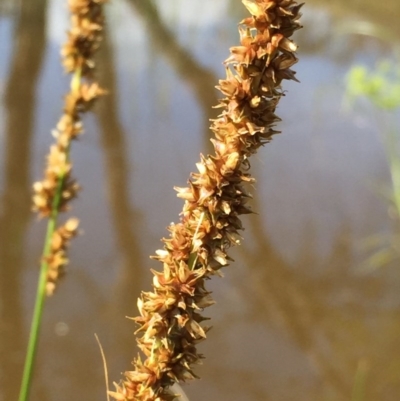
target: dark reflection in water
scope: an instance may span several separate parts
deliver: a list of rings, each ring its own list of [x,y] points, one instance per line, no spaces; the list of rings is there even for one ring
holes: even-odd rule
[[[256,157],[253,170],[259,181],[252,206],[259,214],[245,220],[244,244],[233,253],[236,261],[225,272],[227,278],[209,283],[219,304],[209,310],[214,328],[202,348],[207,360],[199,369],[202,379],[185,388],[191,401],[212,399],[291,401],[296,400],[341,401],[398,401],[400,390],[400,315],[398,267],[393,266],[370,273],[357,268],[363,258],[357,247],[368,234],[390,230],[384,201],[365,187],[364,179],[387,180],[387,172],[374,126],[358,132],[354,118],[338,113],[342,93],[338,83],[356,57],[378,57],[397,44],[399,1],[377,2],[308,0],[304,12],[304,29],[299,34],[301,64],[296,68],[302,84],[290,86],[278,114],[284,118],[280,128],[285,132]],[[134,324],[123,317],[136,314],[136,297],[150,286],[148,267],[158,267],[147,258],[159,245],[166,219],[177,220],[168,213],[176,207],[159,189],[156,200],[146,195],[150,187],[182,185],[168,174],[169,169],[189,173],[196,161],[188,158],[188,149],[198,137],[203,149],[209,149],[208,119],[216,102],[214,87],[229,47],[238,42],[235,24],[245,13],[237,0],[166,1],[114,0],[110,15],[109,33],[127,27],[121,23],[132,17],[142,26],[150,45],[123,50],[127,53],[134,52],[144,85],[139,102],[156,103],[162,95],[164,76],[157,76],[142,60],[148,58],[151,63],[167,61],[171,91],[179,91],[181,109],[166,116],[155,107],[146,116],[122,114],[123,106],[140,92],[121,96],[121,80],[129,84],[129,76],[118,76],[121,49],[106,36],[99,57],[99,80],[110,93],[99,102],[92,120],[85,122],[87,132],[76,146],[77,165],[100,165],[105,177],[91,177],[93,169],[80,169],[80,181],[104,183],[107,202],[100,202],[97,189],[87,185],[74,209],[90,204],[82,225],[87,235],[73,243],[70,273],[46,309],[32,400],[105,399],[102,366],[93,333],[98,332],[106,352],[111,380],[118,380],[120,372],[129,368],[129,362],[135,355]],[[14,23],[13,52],[2,102],[7,121],[0,139],[4,142],[0,236],[0,401],[17,399],[31,305],[27,303],[26,288],[33,293],[37,278],[34,269],[41,241],[28,231],[32,166],[43,166],[43,150],[32,147],[36,89],[45,45],[45,14],[47,5],[44,0],[22,0],[11,17]],[[203,122],[184,138],[176,131],[194,98]],[[375,32],[384,32],[378,42],[363,35],[350,35],[352,22],[367,21]],[[161,121],[162,133],[169,135],[176,153],[159,161],[166,151],[153,130],[155,121]],[[144,135],[153,155],[138,147]],[[35,133],[42,144],[51,139],[45,132]],[[56,38],[49,36],[50,53],[59,45]],[[54,114],[45,117],[48,132],[54,124]],[[356,398],[354,388],[356,380],[365,396]],[[147,132],[138,129],[141,118],[146,118]],[[140,36],[134,25],[124,34]],[[98,122],[98,138],[93,137],[93,121]],[[306,215],[300,228],[295,222],[298,215]],[[97,255],[103,259],[98,267],[92,262]],[[97,249],[79,244],[95,241]],[[64,8],[62,0],[57,0],[57,7]],[[211,44],[209,31],[216,35]],[[198,54],[208,54],[207,62]],[[323,202],[331,206],[321,209]]]
[[[114,356],[123,355],[125,350],[131,348],[132,338],[131,330],[128,331],[126,326],[122,326],[123,330],[119,330],[121,320],[121,316],[126,316],[132,314],[132,307],[136,302],[144,283],[142,279],[143,267],[146,266],[137,235],[142,228],[140,212],[133,210],[129,197],[129,182],[130,166],[126,143],[127,133],[119,121],[117,101],[117,89],[115,72],[113,64],[113,54],[112,45],[107,32],[104,36],[98,60],[99,68],[99,81],[109,92],[97,106],[100,128],[101,142],[105,157],[105,167],[108,197],[117,239],[123,259],[116,281],[113,286],[114,296],[108,307],[109,319],[116,334],[113,349]],[[116,362],[123,363],[117,357]]]
[[[214,87],[218,81],[212,71],[204,67],[194,59],[194,58],[184,47],[180,45],[177,39],[171,31],[162,20],[155,4],[149,1],[135,0],[131,0],[129,3],[132,7],[143,19],[146,25],[148,34],[155,49],[167,58],[168,62],[174,69],[181,79],[191,87],[204,116],[214,116],[217,114],[212,112],[211,107],[217,103],[216,93]],[[211,152],[211,145],[209,139],[209,133],[208,124],[205,125],[205,142],[204,149]]]
[[[332,356],[332,353],[336,353],[335,344],[331,337],[331,333],[324,321],[334,309],[329,301],[323,295],[328,293],[326,287],[322,292],[321,279],[311,280],[306,275],[302,267],[309,265],[315,266],[319,262],[313,257],[312,238],[312,227],[308,232],[311,236],[305,238],[304,249],[298,254],[299,261],[298,266],[289,264],[274,249],[259,219],[251,218],[250,227],[256,248],[250,252],[246,247],[242,247],[240,251],[247,262],[256,272],[251,278],[243,290],[248,292],[252,291],[253,296],[249,299],[254,303],[253,309],[256,314],[255,318],[261,321],[271,322],[290,335],[291,339],[305,355],[309,357],[317,373],[323,381],[325,387],[329,388],[335,395],[337,399],[346,399],[350,393],[352,378],[342,366],[338,367],[337,362],[338,355]],[[347,281],[346,273],[352,262],[349,248],[348,233],[345,227],[343,232],[338,232],[337,245],[332,248],[332,260],[328,260],[328,276],[334,268],[339,267],[342,279],[338,286],[337,290],[344,290],[342,284]],[[319,338],[325,340],[325,347],[320,346]],[[337,261],[340,266],[329,266]],[[255,202],[256,208],[260,204]]]
[[[16,390],[19,386],[25,346],[27,341],[22,301],[22,277],[25,259],[25,232],[30,216],[30,187],[31,148],[34,120],[36,83],[40,72],[45,45],[45,24],[46,0],[21,0],[15,23],[12,58],[10,62],[10,72],[5,89],[4,101],[6,117],[3,171],[4,171],[4,186],[1,199],[0,234],[0,365],[0,399],[9,400],[16,399]],[[27,264],[33,264],[37,261],[31,260]]]

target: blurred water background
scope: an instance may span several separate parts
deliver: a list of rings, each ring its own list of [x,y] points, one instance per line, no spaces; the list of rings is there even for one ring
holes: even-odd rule
[[[303,9],[303,29],[296,34],[300,62],[295,66],[300,83],[285,82],[286,95],[278,107],[281,134],[255,156],[251,169],[257,180],[252,208],[259,214],[244,218],[244,244],[232,252],[235,262],[224,270],[225,278],[209,282],[218,304],[207,311],[213,326],[201,348],[206,358],[196,371],[202,379],[183,387],[190,401],[210,400],[289,401],[398,401],[400,397],[400,274],[398,259],[372,265],[366,263],[372,252],[366,245],[371,238],[385,239],[397,234],[398,224],[392,217],[390,202],[381,194],[380,188],[390,188],[390,176],[384,144],[384,130],[373,104],[364,103],[362,107],[346,107],[346,75],[351,68],[360,64],[373,68],[381,58],[398,62],[400,2],[396,0],[308,0]],[[217,94],[213,86],[224,76],[223,60],[228,56],[228,48],[238,43],[237,23],[247,14],[240,0],[114,0],[107,6],[107,32],[99,57],[99,80],[110,92],[85,119],[85,134],[73,148],[74,172],[84,190],[73,204],[73,214],[79,217],[84,234],[73,241],[67,277],[46,305],[32,395],[32,401],[105,400],[105,388],[101,358],[93,333],[99,336],[106,354],[111,381],[118,381],[136,354],[133,322],[124,317],[137,315],[136,300],[141,290],[149,290],[151,282],[150,268],[160,267],[148,258],[161,246],[159,239],[167,234],[165,227],[177,218],[182,206],[172,186],[184,186],[201,153],[210,152],[209,119],[216,115]],[[32,311],[45,226],[30,213],[31,183],[41,177],[44,161],[69,82],[60,65],[59,50],[69,23],[65,0],[0,0],[0,401],[11,401],[17,398]]]

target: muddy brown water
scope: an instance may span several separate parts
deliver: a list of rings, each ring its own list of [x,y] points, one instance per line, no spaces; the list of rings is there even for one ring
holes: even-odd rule
[[[370,254],[362,246],[371,235],[389,236],[396,228],[388,213],[388,204],[375,187],[390,184],[380,128],[372,108],[345,112],[343,105],[346,72],[357,62],[373,66],[377,59],[390,57],[399,44],[400,2],[309,0],[304,8],[303,30],[297,34],[300,61],[296,68],[301,83],[286,83],[287,94],[279,106],[281,134],[253,158],[252,171],[257,180],[253,205],[258,214],[244,220],[243,245],[232,252],[235,262],[224,270],[225,277],[209,282],[217,304],[207,311],[213,328],[200,348],[206,358],[196,371],[202,378],[183,387],[190,401],[204,400],[339,401],[399,401],[400,395],[400,277],[398,259],[378,270],[362,265]],[[111,92],[85,120],[85,134],[72,150],[75,172],[84,190],[73,204],[73,214],[79,217],[84,233],[72,243],[68,273],[57,292],[46,304],[31,399],[44,401],[95,400],[105,399],[103,368],[94,333],[99,335],[107,358],[110,381],[118,381],[136,354],[133,323],[124,317],[136,315],[136,300],[140,291],[150,289],[150,268],[159,268],[148,256],[158,249],[167,224],[177,220],[182,204],[171,188],[184,185],[200,154],[210,151],[208,125],[217,96],[213,88],[223,71],[222,60],[228,55],[228,48],[238,42],[236,24],[246,13],[238,0],[113,1],[108,10],[108,34],[99,57],[99,78]],[[66,31],[66,8],[63,0],[0,0],[0,8],[0,390],[0,401],[16,401],[34,300],[44,228],[29,211],[31,181],[40,178],[44,158],[51,140],[50,132],[57,120],[68,81],[61,71],[58,53]]]

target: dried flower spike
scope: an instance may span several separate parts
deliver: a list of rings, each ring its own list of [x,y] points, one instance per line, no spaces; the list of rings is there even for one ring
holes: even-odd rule
[[[44,178],[33,185],[33,210],[38,212],[39,217],[48,217],[47,230],[42,257],[34,310],[19,397],[18,401],[28,401],[33,369],[37,347],[45,296],[53,293],[58,279],[68,261],[66,252],[70,239],[76,235],[78,224],[78,219],[71,219],[57,229],[57,222],[59,213],[67,209],[69,201],[76,196],[79,186],[71,176],[72,164],[69,158],[69,154],[71,143],[82,131],[81,114],[87,110],[102,92],[98,85],[93,80],[93,56],[99,42],[103,21],[103,5],[107,0],[69,0],[69,6],[71,14],[71,28],[68,34],[68,41],[62,51],[64,58],[63,62],[67,72],[73,73],[70,91],[65,97],[64,111],[53,133],[56,141],[50,148],[45,169]]]
[[[75,218],[70,218],[64,225],[60,227],[53,233],[50,245],[50,252],[44,259],[48,266],[46,285],[46,292],[48,296],[53,294],[57,283],[59,279],[64,273],[65,266],[68,264],[68,260],[66,252],[71,239],[77,235],[78,231],[79,220]]]
[[[83,132],[81,114],[90,109],[95,100],[104,92],[93,78],[93,72],[95,64],[93,58],[99,44],[104,19],[102,7],[106,0],[69,0],[69,6],[71,14],[71,27],[68,33],[68,39],[62,50],[63,62],[66,72],[73,74],[70,92],[65,96],[64,111],[53,133],[56,142],[50,147],[43,180],[34,184],[33,209],[41,217],[56,219],[58,213],[68,210],[70,201],[77,196],[80,187],[71,175],[72,169],[72,164],[69,158],[70,144]],[[66,252],[68,241],[71,237],[63,237],[75,219],[70,221],[51,234],[51,245],[43,255],[43,260],[48,266],[47,294],[51,294],[54,289],[57,279],[63,273],[63,268],[67,262]],[[56,250],[54,244],[57,239],[61,242]],[[76,228],[70,232],[75,235]]]
[[[231,48],[231,56],[226,60],[227,72],[226,78],[220,81],[218,88],[225,97],[218,106],[222,109],[220,116],[212,122],[211,130],[216,134],[212,141],[215,151],[214,156],[202,157],[197,165],[198,173],[192,173],[188,188],[176,188],[179,197],[185,200],[180,222],[169,226],[170,237],[163,239],[165,249],[157,251],[154,257],[164,265],[161,272],[153,271],[153,292],[143,292],[138,302],[140,317],[133,318],[139,326],[137,343],[145,358],[138,357],[134,362],[135,370],[125,372],[123,381],[116,385],[116,391],[109,393],[117,400],[126,401],[131,400],[152,401],[173,400],[178,398],[167,389],[175,382],[194,378],[193,365],[202,358],[195,346],[206,337],[208,327],[201,324],[205,318],[200,314],[204,308],[214,303],[209,292],[204,288],[205,280],[216,273],[231,260],[227,253],[228,248],[239,243],[242,226],[239,215],[252,212],[246,204],[250,196],[243,185],[254,180],[249,174],[249,157],[276,134],[274,127],[279,120],[275,113],[276,107],[282,94],[281,83],[284,79],[295,79],[295,73],[289,68],[298,61],[294,53],[297,47],[289,38],[301,27],[299,22],[301,5],[291,0],[242,0],[251,16],[241,21],[239,30],[241,45]]]

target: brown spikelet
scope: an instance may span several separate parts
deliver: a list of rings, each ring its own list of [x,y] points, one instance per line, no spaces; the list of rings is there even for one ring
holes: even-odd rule
[[[116,400],[126,401],[130,400],[153,401],[172,400],[176,398],[168,389],[175,381],[184,381],[196,377],[192,367],[202,358],[195,346],[206,337],[208,327],[201,324],[205,318],[200,314],[204,308],[214,303],[209,292],[205,288],[205,280],[216,273],[231,260],[227,253],[228,248],[239,243],[242,226],[239,215],[252,212],[246,203],[250,197],[243,184],[255,181],[249,174],[249,158],[261,146],[269,142],[276,132],[274,126],[280,120],[274,112],[282,94],[281,83],[284,79],[295,79],[295,73],[289,68],[298,61],[294,53],[297,47],[289,38],[300,26],[299,22],[301,5],[291,0],[242,0],[251,15],[240,23],[240,46],[232,47],[230,57],[226,60],[227,72],[226,78],[220,81],[218,88],[225,97],[220,102],[221,114],[212,124],[211,129],[216,136],[212,141],[216,154],[206,157],[202,156],[197,166],[198,172],[192,174],[187,188],[176,188],[179,197],[185,200],[180,222],[169,226],[170,237],[163,239],[164,249],[158,250],[153,258],[164,264],[162,272],[153,271],[153,292],[143,292],[138,301],[140,316],[133,319],[138,325],[138,345],[144,356],[143,361],[139,356],[134,362],[134,370],[125,372],[124,379],[111,394]]]
[[[68,264],[68,260],[66,252],[72,238],[77,235],[78,231],[79,220],[75,218],[70,218],[64,225],[60,227],[53,233],[50,245],[50,252],[45,258],[46,262],[48,266],[46,288],[46,292],[48,296],[53,294],[57,283],[64,273],[65,266]]]

